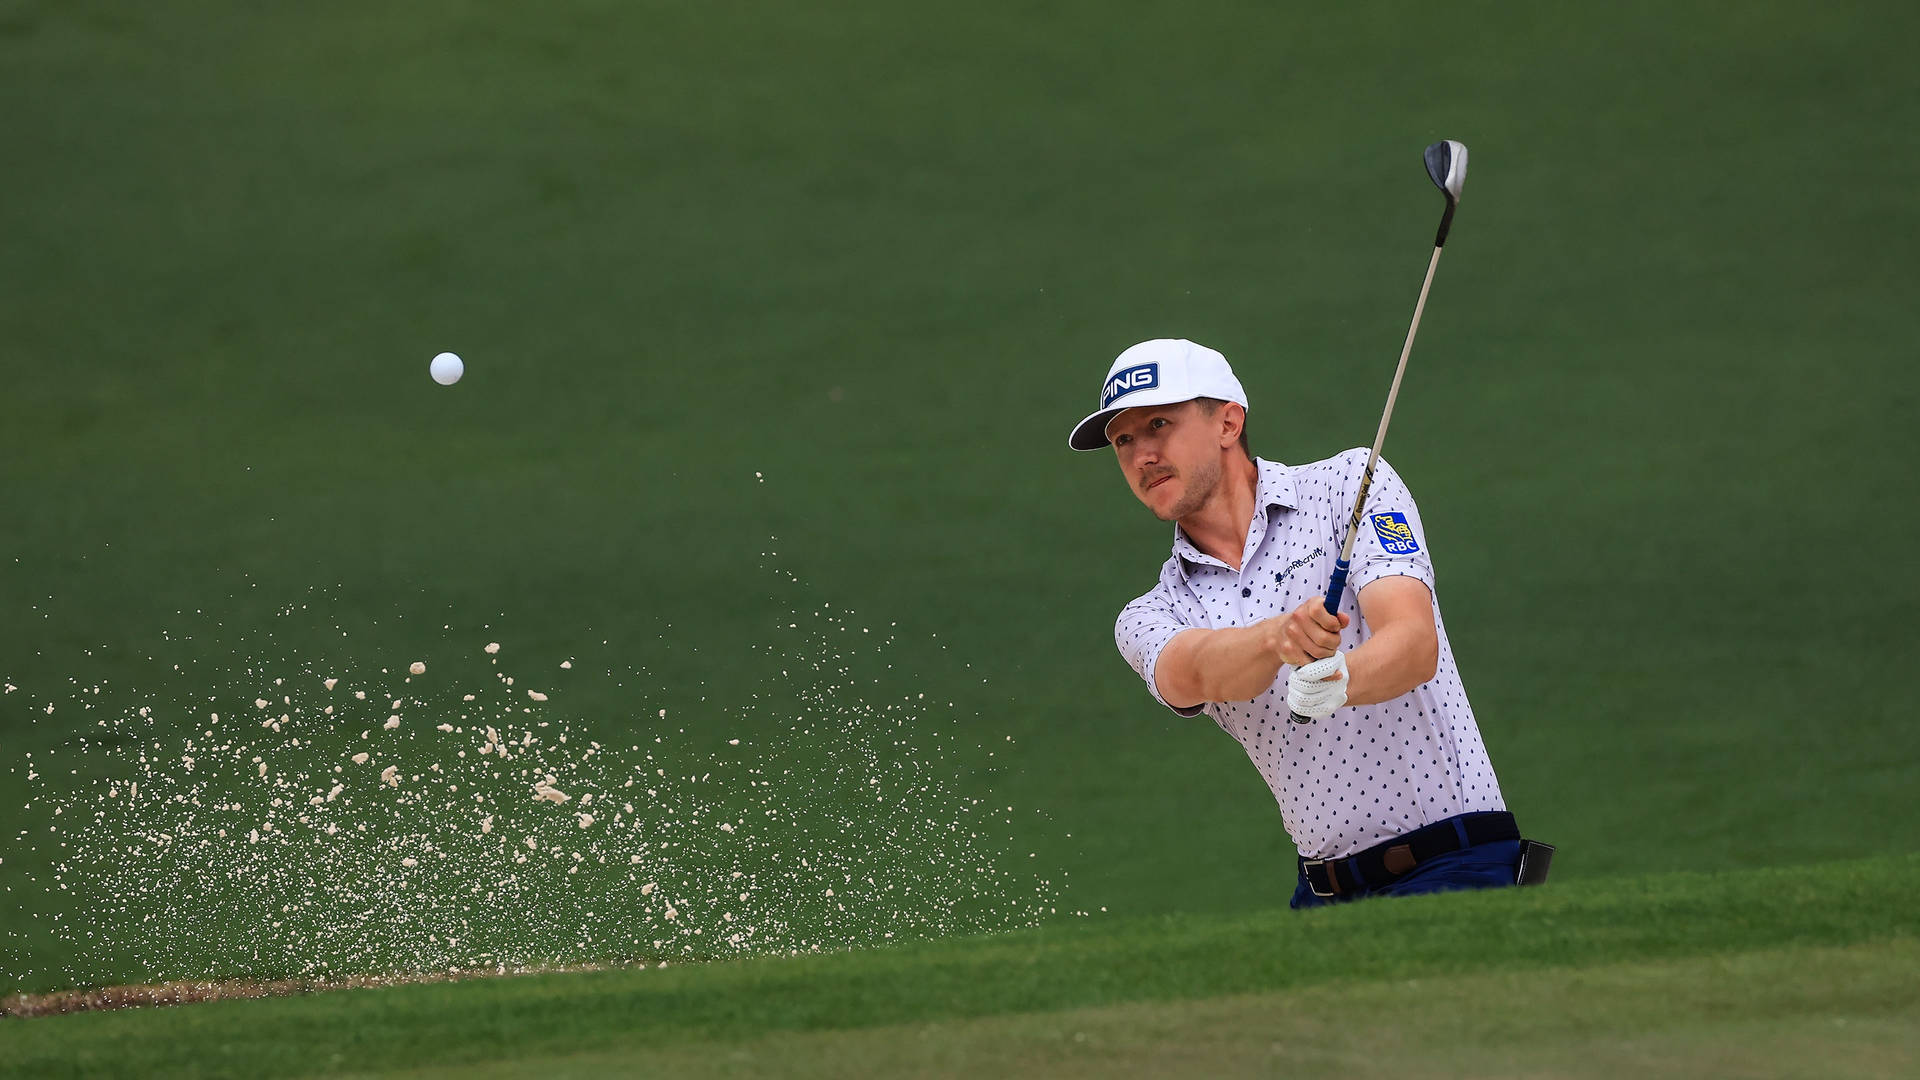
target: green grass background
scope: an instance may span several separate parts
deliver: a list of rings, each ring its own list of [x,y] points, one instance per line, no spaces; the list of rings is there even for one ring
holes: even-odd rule
[[[1529,832],[1564,846],[1554,876],[1571,893],[1639,873],[1779,867],[1920,850],[1906,672],[1920,599],[1911,299],[1920,283],[1916,100],[1904,71],[1920,18],[1901,4],[1351,5],[474,3],[142,6],[0,1],[0,98],[8,118],[0,211],[0,667],[0,737],[14,758],[73,738],[73,715],[38,711],[79,684],[136,682],[163,629],[198,611],[240,635],[315,589],[354,636],[325,646],[346,665],[402,662],[427,625],[490,626],[529,656],[558,658],[605,639],[659,675],[646,701],[715,715],[764,636],[793,609],[769,566],[797,573],[806,595],[899,629],[895,669],[954,708],[956,779],[1031,821],[1008,859],[1065,872],[1064,905],[1123,916],[1231,917],[1284,904],[1292,857],[1270,797],[1231,739],[1156,709],[1111,647],[1113,613],[1150,584],[1169,537],[1128,495],[1107,458],[1063,449],[1112,355],[1140,338],[1181,334],[1224,350],[1248,385],[1255,450],[1290,463],[1331,455],[1371,434],[1439,208],[1416,155],[1442,136],[1469,143],[1474,167],[1387,449],[1421,500],[1452,640],[1508,798]],[[0,916],[24,934],[7,975],[23,989],[57,986],[64,953],[30,918],[58,907],[24,883],[48,858],[19,842],[27,790],[19,772],[0,774]],[[572,690],[566,708],[640,735],[650,714],[610,680]],[[423,370],[442,348],[467,357],[468,379],[443,390]],[[224,659],[234,646],[214,633],[170,648]]]

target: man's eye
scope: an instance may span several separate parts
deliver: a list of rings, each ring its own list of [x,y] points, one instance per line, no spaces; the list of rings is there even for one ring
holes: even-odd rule
[[[1150,426],[1156,429],[1166,425],[1171,422],[1164,418],[1157,417],[1150,420]]]
[[[1123,446],[1130,442],[1130,436],[1124,434],[1115,438],[1113,441],[1116,446]]]

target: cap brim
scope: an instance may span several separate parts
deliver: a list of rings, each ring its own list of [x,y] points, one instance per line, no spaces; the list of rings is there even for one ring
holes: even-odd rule
[[[1093,451],[1111,445],[1105,431],[1107,425],[1115,416],[1133,406],[1125,406],[1096,412],[1083,419],[1071,432],[1069,438],[1069,448],[1078,451]]]
[[[1078,451],[1096,450],[1111,445],[1106,433],[1106,427],[1117,415],[1131,409],[1181,404],[1195,399],[1194,395],[1178,396],[1177,390],[1170,393],[1156,390],[1143,392],[1139,400],[1130,400],[1089,415],[1072,430],[1069,437],[1069,447]]]

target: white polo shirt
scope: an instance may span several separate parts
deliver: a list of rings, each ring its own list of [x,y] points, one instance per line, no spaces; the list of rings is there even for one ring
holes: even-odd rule
[[[1403,480],[1381,459],[1376,470],[1340,610],[1351,619],[1340,646],[1349,652],[1367,640],[1371,631],[1360,615],[1357,593],[1376,579],[1398,575],[1420,579],[1432,593],[1440,653],[1435,677],[1395,700],[1345,708],[1308,724],[1292,724],[1285,694],[1290,667],[1282,666],[1272,686],[1251,702],[1217,702],[1175,711],[1188,717],[1204,711],[1244,747],[1279,804],[1285,826],[1303,857],[1342,858],[1390,838],[1457,814],[1506,808],[1461,682],[1438,607],[1431,560],[1416,506]],[[1176,525],[1173,549],[1154,588],[1126,606],[1115,623],[1116,644],[1159,701],[1154,665],[1167,642],[1184,629],[1239,627],[1288,613],[1306,600],[1324,597],[1369,450],[1358,447],[1330,459],[1294,467],[1258,459],[1257,497],[1239,572],[1196,548]]]

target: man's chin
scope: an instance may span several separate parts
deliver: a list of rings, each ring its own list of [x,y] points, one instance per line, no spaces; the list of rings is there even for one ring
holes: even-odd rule
[[[1170,522],[1177,520],[1180,515],[1178,511],[1180,501],[1176,493],[1169,490],[1174,486],[1175,481],[1170,481],[1158,488],[1145,491],[1143,501],[1159,520]]]

